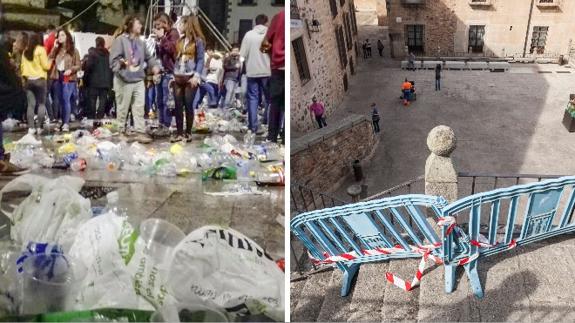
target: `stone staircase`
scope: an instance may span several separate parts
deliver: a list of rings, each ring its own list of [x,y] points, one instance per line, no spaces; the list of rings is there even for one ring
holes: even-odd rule
[[[444,293],[443,267],[439,266],[428,268],[420,286],[407,293],[386,281],[385,272],[391,272],[404,279],[411,281],[420,259],[396,260],[362,265],[348,297],[340,297],[342,272],[337,269],[310,275],[306,279],[292,282],[290,309],[292,321],[496,321],[573,321],[575,317],[571,300],[575,297],[575,281],[569,278],[575,265],[575,239],[568,235],[554,238],[519,248],[482,260],[479,267],[480,277],[484,286],[485,296],[482,300],[476,299],[471,292],[469,282],[462,268],[458,270],[456,290],[451,294]]]

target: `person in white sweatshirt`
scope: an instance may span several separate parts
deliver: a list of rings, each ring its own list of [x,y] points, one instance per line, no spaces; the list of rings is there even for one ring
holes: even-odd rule
[[[271,73],[270,59],[269,55],[260,51],[260,48],[267,31],[268,17],[262,14],[255,17],[255,22],[256,26],[250,31],[246,33],[242,41],[240,51],[240,55],[244,58],[245,62],[247,81],[247,93],[248,127],[252,132],[262,134],[258,130],[258,122],[257,115],[260,95],[262,94],[265,98],[264,121],[267,120],[267,116],[270,97],[269,88],[269,84]]]

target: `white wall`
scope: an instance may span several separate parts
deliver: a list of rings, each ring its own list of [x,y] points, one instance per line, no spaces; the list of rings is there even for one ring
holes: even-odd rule
[[[281,6],[271,6],[272,0],[257,0],[257,6],[238,6],[238,0],[229,0],[230,8],[228,23],[228,33],[226,36],[228,40],[231,43],[239,42],[238,38],[239,34],[239,22],[243,19],[252,19],[252,27],[255,23],[255,17],[260,14],[266,14],[270,20],[285,7]]]

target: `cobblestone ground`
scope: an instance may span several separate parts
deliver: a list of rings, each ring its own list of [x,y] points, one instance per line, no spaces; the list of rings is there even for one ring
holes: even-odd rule
[[[328,116],[328,123],[334,124],[350,113],[371,114],[370,104],[375,101],[380,111],[381,141],[373,158],[364,164],[364,173],[367,177],[368,191],[370,195],[423,174],[425,162],[429,152],[426,146],[426,136],[433,127],[443,124],[452,127],[457,135],[458,146],[453,155],[458,171],[484,173],[574,174],[575,168],[572,157],[575,152],[575,133],[569,133],[562,125],[563,112],[570,93],[574,93],[575,71],[555,65],[512,65],[510,72],[496,73],[485,71],[443,71],[442,91],[434,91],[434,71],[403,71],[396,67],[388,67],[390,58],[374,58],[361,61],[356,75],[351,78],[349,91],[337,114]],[[402,105],[400,99],[400,86],[405,78],[415,81],[418,100],[406,108]],[[351,179],[338,190],[338,196],[345,196],[345,187],[351,183]]]

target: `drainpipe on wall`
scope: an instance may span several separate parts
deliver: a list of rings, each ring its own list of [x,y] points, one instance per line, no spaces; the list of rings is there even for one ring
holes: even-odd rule
[[[534,5],[534,1],[536,0],[531,0],[530,12],[529,13],[528,22],[525,39],[524,42],[523,54],[522,57],[525,58],[526,54],[526,50],[528,39],[531,23],[532,16]]]

